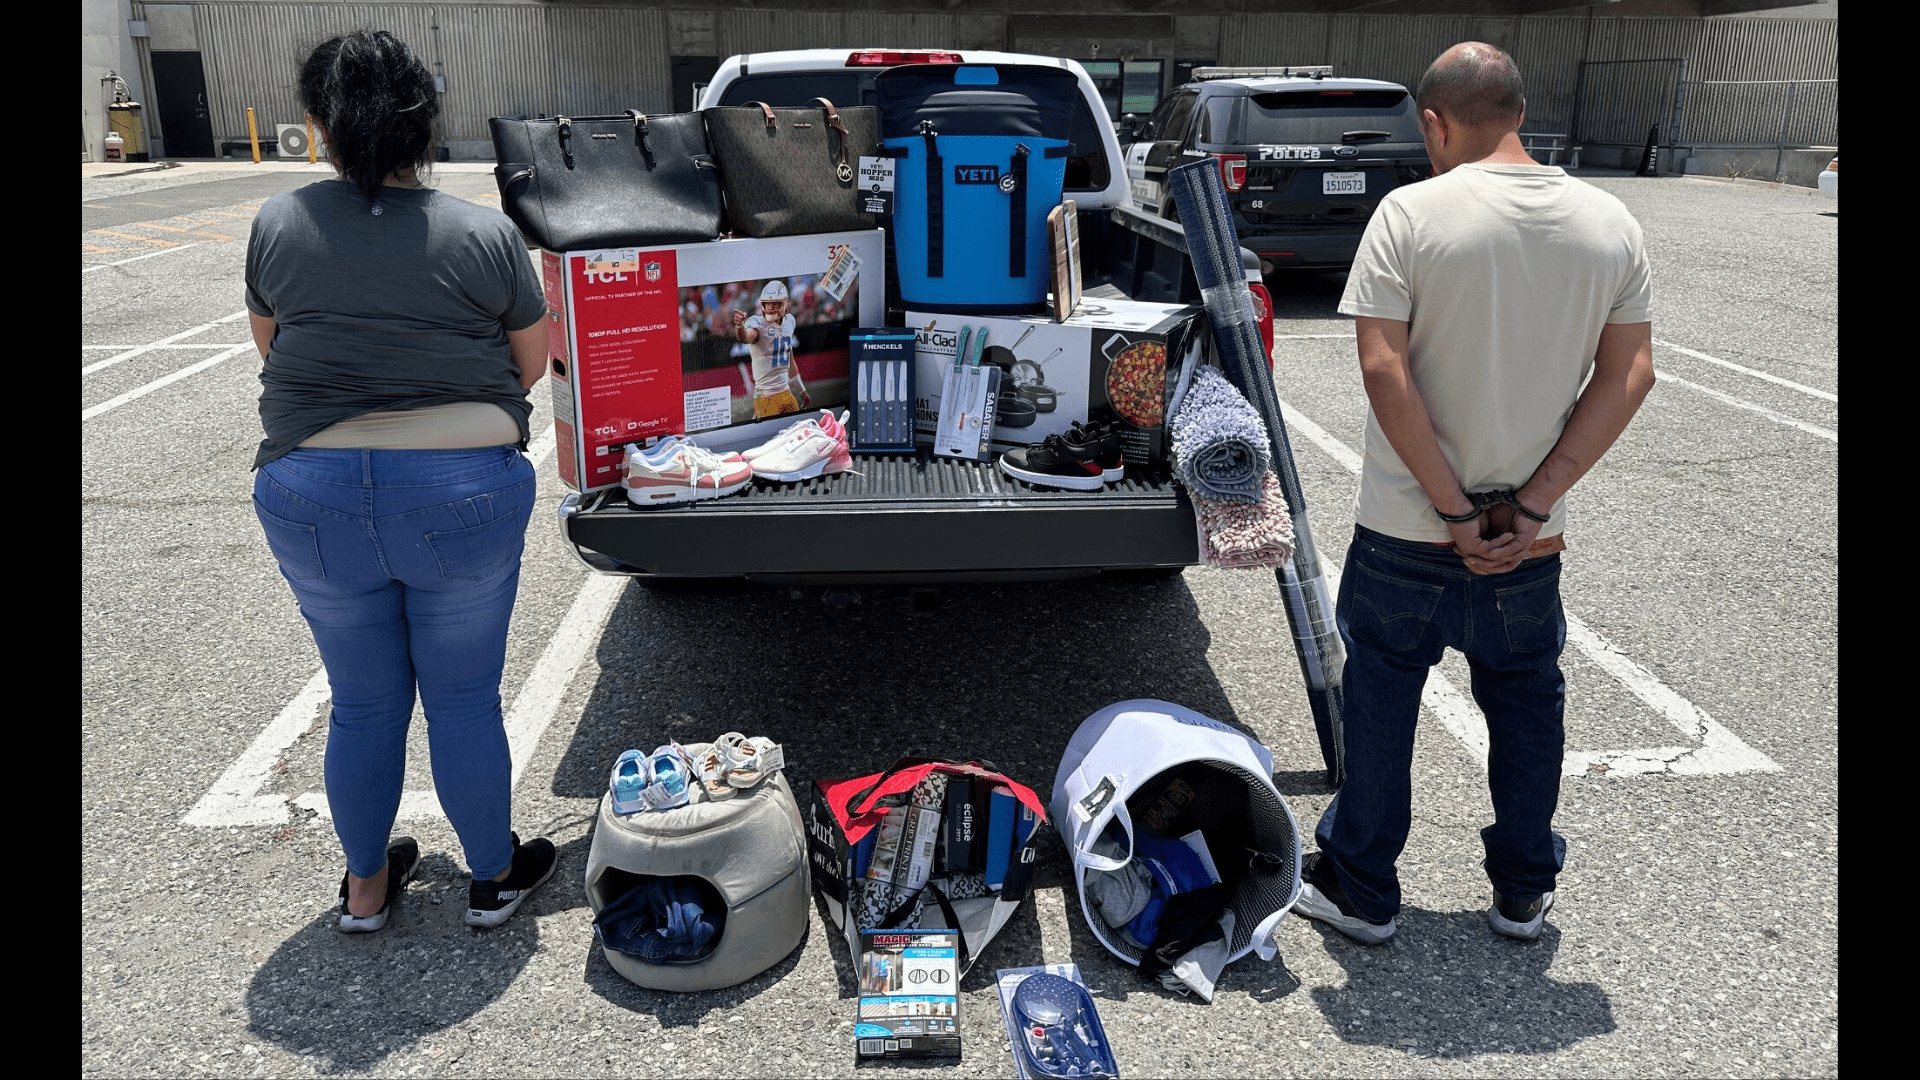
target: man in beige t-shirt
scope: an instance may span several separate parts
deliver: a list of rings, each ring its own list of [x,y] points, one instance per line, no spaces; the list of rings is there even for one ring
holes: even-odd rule
[[[1401,898],[1395,865],[1410,830],[1412,740],[1423,682],[1448,646],[1466,654],[1489,733],[1488,778],[1496,819],[1482,834],[1494,897],[1487,916],[1496,933],[1529,940],[1541,934],[1566,846],[1551,827],[1563,754],[1564,681],[1557,662],[1566,637],[1558,589],[1566,493],[1616,440],[1652,386],[1649,270],[1640,227],[1617,198],[1528,157],[1517,135],[1525,110],[1522,79],[1511,58],[1489,45],[1457,44],[1437,59],[1418,85],[1418,106],[1435,178],[1388,192],[1368,225],[1339,309],[1356,317],[1359,359],[1370,405],[1354,538],[1343,577],[1336,618],[1345,644],[1344,783],[1315,830],[1319,849],[1305,862],[1299,911],[1368,944],[1392,935]]]

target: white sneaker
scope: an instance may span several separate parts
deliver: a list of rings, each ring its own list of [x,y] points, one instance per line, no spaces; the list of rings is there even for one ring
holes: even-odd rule
[[[819,418],[809,418],[790,424],[768,441],[740,453],[740,459],[751,462],[765,455],[783,449],[814,432],[819,432],[845,442],[844,422],[849,414],[844,413],[838,418],[829,410],[824,410]]]
[[[767,480],[789,482],[815,478],[825,472],[838,473],[851,469],[851,456],[844,434],[838,438],[816,429],[752,460],[749,464],[753,475]]]
[[[752,467],[745,462],[727,461],[704,449],[688,444],[681,444],[662,460],[640,453],[629,453],[623,485],[630,502],[637,506],[651,506],[713,498],[733,493],[750,483],[754,474]]]

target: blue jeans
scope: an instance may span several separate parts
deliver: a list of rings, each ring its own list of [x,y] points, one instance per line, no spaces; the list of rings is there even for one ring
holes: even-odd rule
[[[314,635],[333,691],[325,760],[326,787],[333,819],[353,875],[370,878],[387,865],[386,848],[402,795],[407,733],[417,693],[427,717],[434,787],[476,879],[489,879],[507,869],[513,856],[509,832],[511,761],[499,699],[507,632],[519,578],[524,535],[535,496],[534,469],[513,446],[465,450],[401,450],[298,449],[261,468],[256,475],[254,505],[268,541]]]
[[[1496,820],[1482,831],[1486,871],[1496,891],[1523,902],[1552,889],[1564,859],[1565,841],[1550,828],[1558,797],[1564,746],[1564,679],[1558,663],[1567,635],[1559,594],[1560,559],[1557,554],[1527,560],[1506,575],[1474,576],[1451,548],[1402,540],[1359,527],[1348,553],[1337,606],[1337,624],[1347,649],[1343,709],[1345,780],[1315,829],[1318,846],[1334,867],[1344,891],[1365,919],[1381,924],[1396,915],[1402,902],[1395,863],[1406,842],[1411,822],[1411,766],[1421,693],[1430,670],[1449,646],[1467,656],[1473,695],[1487,719],[1489,739],[1488,780]]]

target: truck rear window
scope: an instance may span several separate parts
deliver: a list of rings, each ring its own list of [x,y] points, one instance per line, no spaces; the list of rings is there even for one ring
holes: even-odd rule
[[[815,72],[743,76],[726,87],[719,104],[733,107],[759,100],[776,107],[802,107],[815,97],[825,97],[837,106],[869,106],[874,104],[874,76],[882,69],[872,68],[857,72]],[[1069,157],[1065,180],[1065,193],[1105,190],[1112,176],[1098,125],[1111,125],[1103,115],[1096,121],[1083,96],[1077,102],[1069,138]]]
[[[1248,143],[1305,143],[1340,144],[1345,133],[1357,131],[1386,132],[1386,137],[1366,141],[1420,143],[1421,139],[1414,102],[1405,90],[1328,91],[1304,89],[1251,95],[1242,116],[1241,141]]]

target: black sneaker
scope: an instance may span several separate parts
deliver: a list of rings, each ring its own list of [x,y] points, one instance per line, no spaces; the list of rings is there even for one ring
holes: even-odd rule
[[[498,927],[508,920],[531,893],[550,878],[556,869],[557,855],[553,844],[544,837],[522,844],[515,832],[511,837],[515,848],[510,873],[499,882],[474,880],[469,887],[469,908],[464,921],[469,925],[486,928]]]
[[[1300,914],[1326,923],[1354,941],[1368,945],[1379,944],[1390,938],[1397,928],[1394,918],[1383,924],[1369,922],[1359,915],[1339,884],[1333,868],[1319,851],[1307,855],[1302,864],[1302,889],[1294,908]]]
[[[1504,936],[1525,941],[1536,941],[1543,933],[1545,916],[1555,902],[1555,891],[1548,891],[1528,901],[1523,902],[1506,897],[1495,891],[1494,902],[1487,912],[1490,928],[1495,932]]]
[[[388,848],[388,876],[385,901],[380,909],[371,916],[359,917],[350,914],[347,906],[348,890],[348,877],[343,874],[337,905],[339,913],[339,929],[346,933],[363,933],[376,931],[384,927],[397,898],[411,879],[419,864],[419,850],[416,841],[411,838],[403,837],[393,841]]]
[[[1036,485],[1086,491],[1099,490],[1104,484],[1104,469],[1098,460],[1099,452],[1097,446],[1070,440],[1059,434],[1051,434],[1040,445],[1015,448],[1006,452],[999,460],[999,468],[1008,475]]]
[[[1093,422],[1083,426],[1078,421],[1072,425],[1068,437],[1070,441],[1094,446],[1097,451],[1096,459],[1102,467],[1104,483],[1116,483],[1125,477],[1125,464],[1121,437],[1117,427],[1109,423]]]

